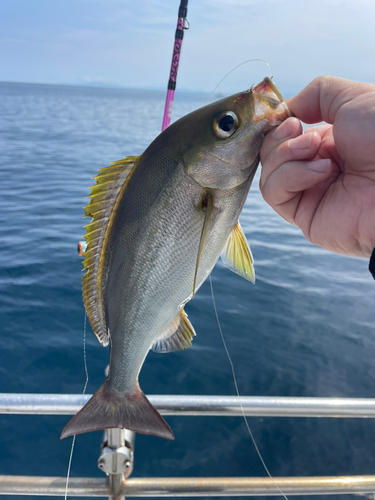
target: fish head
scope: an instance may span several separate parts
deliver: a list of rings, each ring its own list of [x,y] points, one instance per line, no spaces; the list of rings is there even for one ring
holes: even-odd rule
[[[250,176],[254,177],[259,161],[259,152],[266,133],[276,126],[282,123],[291,114],[280,92],[270,78],[265,78],[262,82],[248,90],[217,101],[202,108],[185,117],[194,120],[186,123],[185,137],[190,137],[190,143],[183,153],[183,159],[189,175],[203,187],[222,190],[231,189],[241,184]]]

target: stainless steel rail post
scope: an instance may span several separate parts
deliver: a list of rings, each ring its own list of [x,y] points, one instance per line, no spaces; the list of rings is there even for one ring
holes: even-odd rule
[[[104,438],[101,450],[101,454],[98,460],[98,466],[108,477],[109,486],[114,500],[124,500],[123,491],[126,478],[130,475],[133,470],[135,433],[131,431],[123,429],[109,429],[104,432]]]

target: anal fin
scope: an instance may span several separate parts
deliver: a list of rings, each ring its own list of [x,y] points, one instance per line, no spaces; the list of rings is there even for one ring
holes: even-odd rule
[[[183,308],[174,319],[170,323],[160,336],[155,341],[151,348],[154,352],[163,353],[173,352],[189,348],[193,338],[196,334]]]
[[[226,264],[229,269],[255,284],[255,273],[253,265],[253,257],[249,246],[239,222],[237,222],[228,238],[226,245],[221,255],[222,261]]]

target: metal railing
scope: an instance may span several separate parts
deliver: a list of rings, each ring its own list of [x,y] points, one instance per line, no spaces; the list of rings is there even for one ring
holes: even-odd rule
[[[375,399],[353,398],[328,398],[243,396],[239,398],[235,396],[209,396],[155,395],[148,397],[150,401],[162,415],[179,416],[243,416],[241,405],[246,416],[281,417],[290,417],[375,418]],[[0,395],[0,414],[32,414],[55,415],[74,415],[90,399],[91,395],[29,394],[4,394]]]
[[[364,493],[370,494],[375,491],[375,476],[361,476],[359,477],[300,477],[292,478],[276,477],[272,479],[266,478],[235,478],[231,477],[213,478],[131,478],[126,480],[120,494],[129,497],[161,497],[240,496],[280,496],[277,486],[288,496],[299,495],[357,494]],[[66,483],[66,478],[55,477],[0,476],[0,494],[16,495],[64,496]],[[69,497],[73,496],[100,497],[109,497],[113,496],[111,489],[105,478],[70,478],[68,493]]]
[[[287,495],[352,494],[363,494],[371,496],[375,491],[375,476],[304,477],[286,478],[282,477],[268,478],[125,478],[132,470],[133,447],[131,434],[118,430],[108,430],[97,465],[110,476],[106,478],[70,478],[68,496],[110,497],[119,499],[125,496],[133,497],[184,496],[271,496],[280,494],[280,489]],[[238,397],[234,396],[158,396],[149,396],[150,402],[164,415],[209,416],[253,416],[354,418],[375,418],[375,399],[349,398]],[[23,394],[0,394],[0,414],[21,414],[74,415],[91,396],[85,395]],[[0,476],[0,495],[18,495],[61,496],[65,493],[66,478],[50,477]],[[118,467],[120,463],[124,466],[120,474]],[[117,467],[115,472],[111,468],[114,463]]]

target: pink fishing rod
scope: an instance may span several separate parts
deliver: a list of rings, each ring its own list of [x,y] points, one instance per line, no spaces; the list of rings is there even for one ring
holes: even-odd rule
[[[176,85],[178,68],[182,43],[184,32],[184,30],[189,28],[189,24],[186,18],[188,0],[181,0],[179,8],[177,27],[175,35],[174,47],[170,72],[163,120],[162,127],[162,131],[166,129],[169,126],[172,113],[172,109]]]

